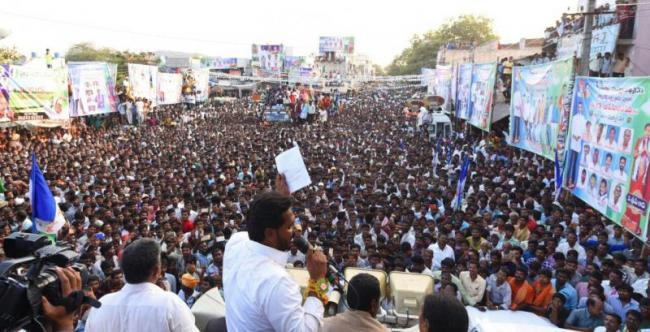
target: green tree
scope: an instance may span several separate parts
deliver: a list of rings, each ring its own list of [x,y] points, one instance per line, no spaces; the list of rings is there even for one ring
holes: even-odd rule
[[[15,64],[20,63],[25,61],[25,56],[19,53],[15,47],[0,47],[0,64]]]
[[[99,48],[95,47],[92,43],[85,42],[76,44],[70,47],[65,55],[66,61],[93,61],[113,63],[118,65],[117,76],[118,82],[121,82],[127,75],[127,63],[134,63],[152,65],[156,65],[159,63],[159,59],[152,53],[146,52],[140,52],[118,51],[107,47]]]
[[[429,31],[421,35],[414,35],[410,42],[410,46],[403,50],[392,62],[386,69],[388,75],[400,75],[419,74],[422,67],[427,67],[431,68],[435,67],[438,50],[443,46],[449,43],[453,43],[460,46],[478,45],[493,40],[498,39],[492,28],[492,20],[483,16],[465,15],[461,15],[444,23],[434,31]]]
[[[377,64],[373,64],[373,68],[374,70],[375,76],[385,76],[386,74],[384,70],[381,66]]]

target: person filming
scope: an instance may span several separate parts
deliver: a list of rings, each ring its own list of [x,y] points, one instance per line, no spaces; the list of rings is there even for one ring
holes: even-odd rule
[[[223,283],[226,301],[226,323],[228,332],[279,331],[287,332],[298,331],[317,331],[321,329],[328,286],[325,278],[327,270],[327,258],[321,251],[310,249],[306,259],[306,266],[310,277],[306,300],[301,307],[302,297],[299,287],[285,269],[293,237],[294,215],[291,209],[292,205],[286,183],[281,179],[284,186],[276,186],[280,192],[268,192],[258,195],[252,202],[246,219],[247,231],[235,233],[228,242],[225,249]]]

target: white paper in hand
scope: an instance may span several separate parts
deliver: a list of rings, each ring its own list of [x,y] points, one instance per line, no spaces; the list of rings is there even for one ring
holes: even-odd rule
[[[284,175],[290,192],[293,193],[311,184],[312,183],[303,159],[298,146],[297,146],[279,154],[275,159],[277,169],[280,174]]]

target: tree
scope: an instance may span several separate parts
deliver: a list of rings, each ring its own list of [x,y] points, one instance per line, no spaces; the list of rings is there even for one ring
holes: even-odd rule
[[[127,51],[119,51],[104,47],[102,48],[97,48],[91,43],[85,42],[76,44],[70,47],[65,55],[66,61],[93,61],[113,63],[118,65],[117,74],[117,78],[118,82],[122,81],[127,74],[127,63],[134,63],[152,65],[158,65],[158,59],[153,53],[143,52],[136,53]]]
[[[377,76],[385,76],[386,74],[384,70],[380,65],[374,64],[373,65],[374,75]]]
[[[436,64],[437,54],[440,47],[449,44],[454,44],[458,47],[467,47],[480,44],[497,39],[492,27],[492,20],[483,16],[461,15],[444,23],[434,31],[429,31],[421,35],[414,35],[410,42],[410,46],[403,50],[393,61],[386,70],[389,75],[400,75],[419,74],[422,67],[427,67],[433,68]]]
[[[19,53],[15,47],[7,48],[9,47],[0,47],[0,64],[15,64],[20,63],[25,61],[25,56]]]

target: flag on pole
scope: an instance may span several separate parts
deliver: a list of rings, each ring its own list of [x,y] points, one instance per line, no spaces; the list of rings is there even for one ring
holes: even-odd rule
[[[470,162],[468,156],[464,156],[463,162],[457,185],[457,189],[456,192],[455,197],[451,204],[454,210],[459,210],[462,205],[463,191],[467,176]]]
[[[554,161],[555,167],[555,193],[554,197],[555,201],[558,201],[561,191],[563,179],[563,174],[560,166],[557,148],[555,151],[555,163]]]
[[[65,218],[63,214],[60,210],[55,200],[43,175],[36,162],[35,154],[32,154],[32,167],[30,172],[29,195],[32,206],[32,222],[33,220],[32,232],[36,233],[41,232],[49,234],[54,234],[58,232],[65,223]]]

